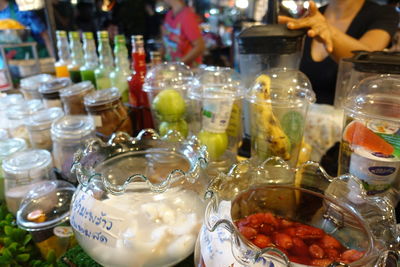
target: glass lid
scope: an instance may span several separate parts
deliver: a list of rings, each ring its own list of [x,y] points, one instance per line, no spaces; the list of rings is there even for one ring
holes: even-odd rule
[[[2,159],[16,152],[23,150],[27,147],[26,141],[24,139],[16,138],[9,138],[11,139],[6,139],[0,140],[0,159]]]
[[[102,90],[98,90],[89,94],[84,97],[84,102],[85,106],[95,106],[107,104],[114,101],[118,100],[121,96],[121,94],[118,88],[114,87]]]
[[[84,82],[77,83],[60,91],[60,96],[62,97],[66,97],[80,94],[81,93],[94,89],[94,88],[93,84],[89,81],[82,81]]]
[[[25,101],[22,95],[20,94],[9,94],[4,97],[0,97],[0,110],[6,110],[8,106],[9,106],[21,103]]]
[[[57,92],[66,87],[71,85],[72,83],[70,79],[68,78],[57,78],[50,80],[47,82],[42,83],[39,88],[39,92],[43,94],[49,94]]]
[[[33,169],[40,169],[49,167],[52,163],[52,159],[51,154],[47,150],[39,149],[32,149],[18,152],[7,158],[3,162],[3,168],[5,172],[12,173],[17,173],[22,172],[29,171]]]
[[[51,130],[52,138],[66,139],[70,139],[74,140],[83,138],[92,134],[95,130],[95,124],[93,118],[89,116],[73,116],[69,115],[61,118],[56,121],[52,124]]]
[[[29,115],[31,115],[40,110],[44,108],[44,106],[41,100],[35,99],[31,99],[33,100],[24,101],[18,104],[13,105],[8,108],[6,114],[9,119],[17,119],[15,120],[22,119],[28,119]]]
[[[60,118],[64,115],[64,113],[62,109],[58,107],[54,107],[50,108],[39,111],[32,115],[30,117],[26,124],[28,127],[38,129],[36,130],[43,129],[47,129],[51,127],[52,122]]]
[[[26,196],[22,201],[19,209],[17,213],[17,222],[18,226],[25,230],[34,231],[44,230],[58,225],[68,220],[70,207],[75,188],[72,184],[59,180],[49,181],[41,182],[28,192]]]
[[[41,84],[49,81],[55,78],[53,76],[49,74],[38,74],[40,75],[36,75],[22,79],[21,78],[20,84],[21,88],[25,90],[38,90]]]

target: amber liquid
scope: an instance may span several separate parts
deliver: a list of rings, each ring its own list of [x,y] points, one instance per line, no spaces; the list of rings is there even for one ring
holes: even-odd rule
[[[70,76],[67,65],[59,65],[56,63],[55,67],[56,77],[58,78],[65,77],[69,78]]]

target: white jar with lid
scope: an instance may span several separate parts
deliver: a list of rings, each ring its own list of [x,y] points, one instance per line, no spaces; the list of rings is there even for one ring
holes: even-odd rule
[[[29,144],[29,137],[27,129],[25,125],[26,121],[28,120],[31,115],[44,108],[42,101],[37,99],[25,101],[20,103],[9,107],[6,113],[9,123],[9,130],[11,137],[20,138],[25,139]]]
[[[54,107],[58,107],[62,108],[62,103],[60,99],[60,90],[64,89],[72,84],[71,80],[68,78],[56,78],[41,84],[39,88],[39,91],[43,99],[44,104],[46,108]]]
[[[16,214],[20,203],[23,198],[30,189],[37,184],[42,181],[51,179],[55,179],[51,154],[48,151],[39,149],[32,149],[18,152],[7,158],[3,161],[2,165],[4,173],[4,177],[5,195],[7,207],[12,214]]]
[[[54,108],[49,108],[39,111],[31,116],[30,117],[26,124],[29,134],[30,141],[33,148],[43,149],[50,150],[52,149],[52,143],[50,130],[51,128],[51,124],[58,119],[62,117],[64,113],[62,109],[58,107],[52,107]]]
[[[89,116],[74,116],[68,115],[59,119],[52,124],[51,131],[51,136],[53,143],[53,155],[57,171],[69,181],[75,183],[77,178],[70,171],[72,166],[74,153],[80,148],[83,148],[85,141],[90,138],[95,136],[95,124],[93,119]]]

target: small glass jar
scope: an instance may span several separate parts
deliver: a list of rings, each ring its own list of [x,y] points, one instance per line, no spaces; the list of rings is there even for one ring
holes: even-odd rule
[[[62,117],[64,114],[61,108],[57,107],[53,107],[39,111],[31,116],[30,117],[26,124],[28,131],[31,145],[34,148],[50,150],[52,149],[52,144],[51,135],[50,131],[52,122],[53,122]]]
[[[16,213],[22,200],[30,189],[32,189],[35,184],[44,180],[55,179],[51,154],[48,151],[39,149],[33,149],[29,150],[18,152],[4,160],[2,164],[4,175],[5,197],[8,210],[14,214]]]
[[[60,90],[65,88],[71,85],[72,83],[70,79],[68,78],[57,78],[41,84],[39,88],[39,91],[43,99],[45,107],[47,108],[54,107],[58,107],[62,108],[62,104],[60,98]]]
[[[27,128],[25,124],[31,115],[44,108],[42,101],[37,99],[32,99],[34,100],[29,100],[9,107],[6,113],[8,119],[9,125],[9,132],[12,137],[25,139],[29,144],[29,136]]]
[[[132,134],[132,123],[127,111],[127,109],[123,104],[121,98],[121,94],[117,88],[111,88],[103,90],[97,91],[88,95],[84,97],[84,104],[87,111],[89,115],[93,117],[96,124],[96,131],[106,136],[108,136],[115,132],[120,131]]]
[[[66,115],[83,115],[87,114],[84,104],[84,96],[95,91],[93,84],[89,81],[84,81],[61,90],[60,93],[60,97],[63,105],[64,111]]]
[[[0,140],[0,164],[1,166],[3,160],[6,158],[19,151],[25,150],[27,147],[25,140],[18,138],[12,138],[8,139]],[[2,168],[0,170],[0,200],[4,200],[5,199],[4,192],[4,176]]]
[[[75,116],[67,115],[54,122],[51,127],[51,136],[53,143],[53,154],[55,166],[62,176],[70,182],[75,183],[77,178],[70,171],[72,166],[74,153],[80,148],[84,147],[84,143],[87,139],[95,136],[95,124],[92,118],[88,116]]]
[[[40,93],[39,92],[39,88],[41,84],[49,81],[55,78],[54,77],[54,76],[47,74],[38,74],[40,75],[36,75],[22,79],[21,79],[20,83],[20,87],[25,99],[27,100],[34,99],[41,99],[42,97]]]
[[[8,117],[7,119],[6,113],[9,106],[24,102],[24,99],[22,95],[20,94],[9,94],[4,97],[0,97],[0,128],[3,129],[7,129],[8,131],[9,126]]]

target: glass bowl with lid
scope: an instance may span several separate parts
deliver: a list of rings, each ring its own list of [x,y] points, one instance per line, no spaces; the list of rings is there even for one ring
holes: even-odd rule
[[[154,67],[147,72],[144,84],[143,89],[147,94],[151,107],[152,116],[155,123],[155,127],[162,136],[170,130],[178,131],[183,137],[187,137],[188,133],[187,108],[187,91],[193,83],[193,74],[189,67],[181,62],[175,62],[167,63],[165,62]]]
[[[4,179],[5,195],[7,207],[12,214],[16,214],[21,201],[28,191],[37,183],[45,180],[56,179],[53,170],[53,163],[51,155],[47,150],[37,149],[32,149],[30,150],[20,151],[3,160],[2,166],[4,174]]]
[[[43,99],[44,104],[47,108],[54,107],[58,107],[62,108],[62,104],[60,98],[60,90],[64,89],[72,84],[70,78],[55,78],[45,82],[41,83],[40,88],[39,86],[39,91]]]
[[[9,122],[6,113],[9,106],[24,102],[24,99],[22,95],[20,94],[10,94],[3,97],[0,97],[0,128],[3,129],[7,129],[8,131],[9,126]]]
[[[39,88],[42,83],[47,82],[55,78],[53,76],[49,74],[38,74],[40,75],[36,75],[21,79],[20,84],[21,90],[26,100],[35,99],[41,99],[42,97],[40,93],[39,92]]]
[[[135,139],[124,133],[117,133],[106,143],[98,139],[91,140],[83,151],[75,154],[74,169],[80,184],[72,201],[70,221],[78,242],[87,254],[99,263],[106,266],[172,266],[192,254],[205,206],[202,200],[208,180],[205,172],[207,157],[204,147],[200,147],[195,139],[185,141],[176,139],[177,135],[169,135],[161,139],[152,129],[141,132]]]
[[[93,85],[90,81],[84,81],[61,90],[60,93],[60,97],[63,105],[64,111],[67,115],[83,115],[87,114],[84,104],[84,96],[94,91],[95,89]]]

